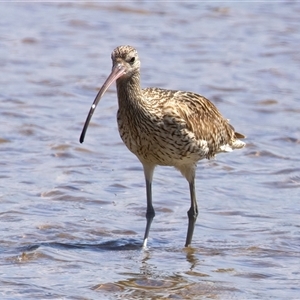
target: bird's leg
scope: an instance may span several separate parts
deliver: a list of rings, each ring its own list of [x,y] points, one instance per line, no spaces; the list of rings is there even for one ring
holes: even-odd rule
[[[195,192],[195,189],[194,176],[191,181],[189,181],[190,192],[191,202],[191,206],[188,212],[187,211],[189,221],[188,224],[188,229],[187,234],[185,247],[188,247],[191,243],[193,235],[195,225],[198,214],[198,210]]]
[[[146,220],[147,220],[144,238],[143,243],[143,247],[146,247],[150,229],[155,213],[152,203],[152,182],[153,174],[155,166],[143,164],[145,177],[146,185],[147,208],[146,216]]]
[[[151,184],[153,184],[146,179],[147,200],[147,205],[146,220],[147,220],[145,232],[143,243],[143,247],[145,247],[147,246],[147,242],[151,225],[152,222],[155,215],[155,212],[152,203],[152,197]]]

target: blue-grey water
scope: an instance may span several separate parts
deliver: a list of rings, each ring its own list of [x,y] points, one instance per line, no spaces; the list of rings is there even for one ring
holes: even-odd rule
[[[299,95],[300,69],[300,5],[299,1],[231,2],[125,2],[0,3],[0,299],[290,299],[300,299],[300,196],[300,99]],[[111,51],[121,44],[129,44],[137,48],[142,64],[141,75],[143,87],[153,86],[193,91],[209,98],[238,131],[246,135],[247,148],[227,154],[220,154],[213,160],[199,162],[196,183],[199,211],[192,248],[184,249],[189,203],[189,193],[187,181],[174,168],[158,167],[154,175],[153,196],[156,212],[147,249],[141,250],[145,224],[145,187],[142,168],[135,156],[128,151],[119,137],[116,121],[117,102],[115,86],[108,91],[97,108],[83,144],[78,141],[86,116],[98,90],[111,70]]]

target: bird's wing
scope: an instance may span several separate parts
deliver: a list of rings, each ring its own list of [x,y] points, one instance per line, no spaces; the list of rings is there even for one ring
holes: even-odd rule
[[[204,97],[191,92],[173,91],[161,89],[155,89],[155,93],[150,89],[142,90],[146,94],[155,94],[155,98],[160,101],[152,101],[156,103],[159,102],[161,106],[161,111],[164,116],[170,123],[170,120],[179,123],[191,132],[192,132],[197,140],[205,140],[209,148],[209,155],[213,156],[216,153],[225,149],[235,148],[235,143],[238,138],[244,138],[244,135],[237,133],[227,119],[223,117],[214,104]]]

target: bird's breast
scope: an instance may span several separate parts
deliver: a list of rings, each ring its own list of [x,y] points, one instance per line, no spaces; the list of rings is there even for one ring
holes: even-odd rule
[[[117,115],[118,127],[121,138],[128,149],[132,152],[142,161],[144,161],[159,165],[173,166],[178,164],[193,163],[205,157],[208,150],[206,141],[197,141],[192,133],[187,130],[184,125],[179,122],[174,122],[158,115],[151,116],[129,115],[119,110]]]

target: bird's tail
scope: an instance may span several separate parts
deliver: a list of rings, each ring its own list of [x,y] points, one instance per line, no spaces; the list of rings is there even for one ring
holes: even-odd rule
[[[235,132],[235,138],[240,139],[238,138],[244,139],[242,138],[246,138],[246,136],[237,132]]]

